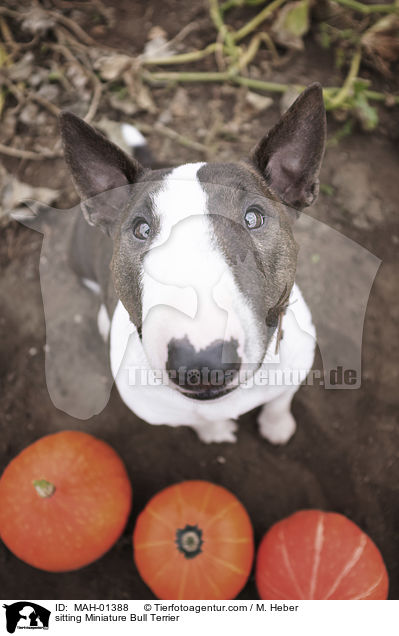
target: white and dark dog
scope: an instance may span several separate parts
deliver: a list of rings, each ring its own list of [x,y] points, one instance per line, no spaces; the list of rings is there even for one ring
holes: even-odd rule
[[[312,367],[315,345],[315,331],[309,310],[295,282],[297,250],[291,227],[299,211],[314,202],[318,191],[318,176],[325,146],[326,124],[321,86],[315,83],[305,90],[278,122],[252,151],[249,159],[236,163],[189,163],[172,169],[148,170],[99,133],[70,112],[60,115],[65,157],[82,202],[83,214],[73,232],[71,262],[78,275],[101,293],[102,303],[99,315],[99,328],[109,341],[111,368],[120,396],[130,409],[150,424],[191,425],[204,442],[235,442],[236,418],[254,408],[263,405],[258,419],[261,434],[273,443],[286,443],[296,428],[290,409],[292,397]]]

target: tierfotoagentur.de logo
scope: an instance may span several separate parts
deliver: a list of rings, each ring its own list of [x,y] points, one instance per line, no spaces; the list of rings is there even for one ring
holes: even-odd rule
[[[51,612],[47,609],[35,603],[28,601],[20,601],[9,605],[5,604],[2,606],[5,608],[6,620],[6,626],[7,632],[11,634],[15,633],[16,629],[48,629],[49,625],[49,620]]]

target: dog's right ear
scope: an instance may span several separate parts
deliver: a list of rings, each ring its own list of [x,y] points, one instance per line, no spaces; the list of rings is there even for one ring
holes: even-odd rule
[[[283,202],[298,212],[307,206],[311,205],[317,197],[319,185],[319,172],[324,152],[326,137],[326,118],[321,85],[317,83],[313,83],[299,96],[293,104],[284,114],[279,121],[261,140],[252,152],[252,160],[273,190]]]
[[[134,159],[130,157],[103,135],[74,114],[65,111],[60,114],[60,126],[65,159],[73,178],[74,183],[78,193],[83,201],[96,197],[92,205],[88,201],[81,207],[89,224],[98,226],[108,234],[112,234],[112,228],[119,215],[126,203],[129,195],[129,188],[124,186],[134,183],[143,171],[142,166]],[[108,195],[98,197],[97,195],[111,190]]]

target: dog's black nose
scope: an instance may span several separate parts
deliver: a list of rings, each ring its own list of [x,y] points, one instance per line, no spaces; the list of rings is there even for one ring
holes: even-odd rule
[[[168,345],[168,357],[166,366],[170,379],[184,392],[199,399],[210,399],[220,396],[228,389],[240,369],[241,359],[238,354],[238,342],[233,339],[229,341],[217,340],[204,349],[196,351],[187,336],[181,339],[172,339]]]

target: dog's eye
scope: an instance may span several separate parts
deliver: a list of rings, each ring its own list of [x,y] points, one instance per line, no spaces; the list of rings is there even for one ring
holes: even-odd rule
[[[258,228],[263,225],[264,221],[264,217],[262,213],[258,208],[254,206],[250,206],[247,210],[244,217],[247,228],[251,230]]]
[[[133,227],[133,232],[136,238],[140,239],[141,240],[145,240],[149,237],[150,228],[149,224],[142,218],[138,219],[137,219]]]

